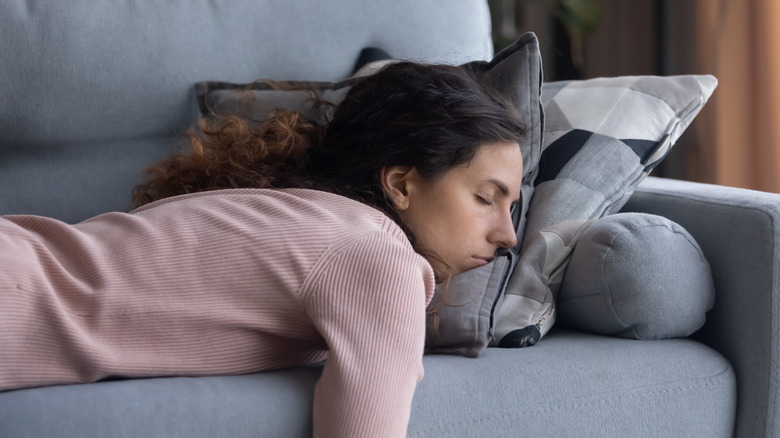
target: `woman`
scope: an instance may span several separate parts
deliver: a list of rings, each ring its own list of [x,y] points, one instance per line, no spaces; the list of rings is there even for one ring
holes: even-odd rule
[[[137,189],[134,199],[143,206],[130,213],[108,213],[72,226],[36,216],[5,216],[0,223],[0,389],[96,381],[111,377],[237,374],[299,366],[327,360],[314,394],[314,436],[405,436],[415,385],[422,377],[426,309],[436,283],[489,262],[496,250],[517,244],[509,212],[521,192],[522,158],[518,144],[525,132],[512,107],[478,84],[471,73],[457,67],[396,63],[354,85],[324,130],[290,112],[281,112],[259,127],[233,117],[213,125],[203,120],[200,131],[191,135],[192,149],[150,169],[151,180]]]

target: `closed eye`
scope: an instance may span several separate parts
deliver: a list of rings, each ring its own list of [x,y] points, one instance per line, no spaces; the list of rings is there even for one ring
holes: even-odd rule
[[[488,206],[492,206],[493,205],[492,202],[483,197],[479,195],[475,195],[475,196],[479,202],[483,204]]]

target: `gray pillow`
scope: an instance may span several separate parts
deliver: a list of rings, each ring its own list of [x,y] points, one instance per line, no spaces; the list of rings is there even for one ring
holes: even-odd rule
[[[618,211],[625,203],[636,187],[666,155],[703,106],[716,87],[718,80],[709,75],[663,76],[630,76],[544,83],[542,93],[545,115],[543,148],[533,195],[529,207],[518,267],[511,275],[500,307],[494,314],[495,324],[493,345],[501,347],[523,347],[533,345],[550,330],[556,318],[555,299],[571,251],[580,233],[590,221]]]
[[[646,340],[688,336],[704,325],[706,312],[712,308],[715,296],[715,291],[710,267],[697,242],[683,227],[663,217],[640,213],[621,213],[596,220],[584,230],[575,246],[561,285],[558,298],[558,319],[563,325],[599,334]]]
[[[349,78],[338,82],[314,81],[280,81],[260,80],[246,84],[239,84],[217,81],[200,82],[195,84],[196,95],[201,115],[207,117],[214,115],[236,115],[246,119],[261,122],[266,121],[275,109],[284,109],[298,112],[313,121],[323,123],[331,117],[336,105],[341,102],[357,78]],[[314,96],[311,90],[315,90],[320,94],[319,98],[330,105],[315,104]]]

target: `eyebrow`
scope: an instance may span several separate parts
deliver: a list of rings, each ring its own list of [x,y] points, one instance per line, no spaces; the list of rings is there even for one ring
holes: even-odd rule
[[[503,195],[508,196],[509,192],[508,187],[502,182],[496,179],[492,178],[491,178],[487,180],[487,181],[496,185]]]
[[[507,186],[501,181],[493,178],[488,178],[487,182],[494,184],[500,191],[504,196],[509,196],[509,190]],[[522,192],[521,195],[515,202],[519,202],[522,198]]]

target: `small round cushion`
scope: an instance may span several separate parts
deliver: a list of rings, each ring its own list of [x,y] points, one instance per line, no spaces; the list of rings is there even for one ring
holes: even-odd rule
[[[696,241],[683,227],[663,217],[640,213],[621,213],[599,219],[587,228],[576,243],[559,292],[558,301],[558,321],[567,326],[600,334],[647,340],[687,336],[699,329],[704,324],[706,312],[712,308],[715,290],[709,265]]]

